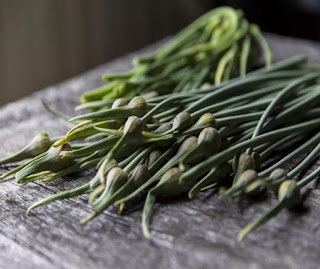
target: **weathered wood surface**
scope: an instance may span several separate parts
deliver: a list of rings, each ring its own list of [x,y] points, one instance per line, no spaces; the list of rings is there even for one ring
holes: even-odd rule
[[[37,209],[28,216],[25,212],[28,206],[41,198],[73,186],[80,180],[87,181],[93,174],[88,172],[50,183],[33,183],[25,185],[17,185],[13,179],[0,183],[0,268],[161,268],[320,268],[320,191],[313,182],[305,191],[308,195],[303,208],[297,212],[284,212],[241,242],[236,241],[237,232],[253,218],[268,208],[275,200],[274,196],[256,203],[246,199],[232,203],[227,202],[212,191],[202,193],[190,202],[185,198],[180,198],[171,203],[157,205],[152,222],[152,240],[148,240],[143,237],[140,227],[141,210],[135,210],[124,216],[118,216],[115,209],[105,211],[99,218],[82,227],[78,221],[89,213],[90,209],[86,204],[86,197],[57,202]],[[80,93],[101,84],[100,77],[104,72],[124,70],[129,67],[130,60],[133,55],[129,55],[62,83],[48,88],[20,101],[4,106],[0,111],[0,158],[19,149],[37,133],[44,130],[48,131],[51,136],[61,135],[69,128],[68,124],[47,113],[40,104],[40,98],[44,98],[55,108],[71,115]],[[320,44],[277,36],[268,36],[276,60],[300,53],[308,54],[311,61],[320,63]],[[7,167],[1,166],[0,173],[7,171]],[[143,51],[154,50],[156,45]]]

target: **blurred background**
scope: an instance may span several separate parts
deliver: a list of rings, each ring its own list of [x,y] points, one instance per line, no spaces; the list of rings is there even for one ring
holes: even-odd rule
[[[236,0],[232,1],[202,0],[81,0],[0,0],[0,105],[4,104],[22,97],[51,84],[58,82],[132,51],[136,50],[164,37],[173,34],[208,10],[220,5],[229,5],[243,9],[247,18],[252,22],[258,23],[264,31],[316,40],[320,40],[320,0],[280,0],[276,1],[254,0]]]

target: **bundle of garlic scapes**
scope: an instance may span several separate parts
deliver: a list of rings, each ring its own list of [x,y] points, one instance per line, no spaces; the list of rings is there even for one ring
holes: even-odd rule
[[[77,109],[88,108],[95,110],[110,108],[114,100],[118,98],[125,98],[129,100],[138,95],[148,94],[150,96],[154,96],[177,92],[186,92],[199,87],[205,82],[217,84],[235,77],[243,76],[256,64],[259,51],[264,50],[266,67],[271,65],[272,57],[269,48],[257,25],[249,23],[243,16],[242,11],[227,7],[219,7],[205,14],[185,28],[170,41],[153,54],[147,56],[137,57],[133,60],[133,68],[129,71],[124,73],[106,74],[102,79],[108,83],[92,91],[84,93],[79,100],[82,104]]]
[[[188,197],[192,198],[200,191],[212,188],[219,188],[220,194],[231,201],[239,198],[243,194],[258,194],[265,191],[272,191],[278,193],[278,202],[270,211],[255,220],[241,231],[238,238],[241,239],[283,209],[298,205],[300,196],[300,189],[320,174],[320,168],[303,179],[296,181],[296,176],[319,156],[320,128],[320,83],[320,67],[305,66],[306,57],[297,56],[249,73],[245,77],[232,79],[228,82],[178,93],[172,93],[147,99],[137,96],[129,100],[122,98],[116,99],[110,108],[76,116],[69,121],[76,124],[64,137],[50,140],[48,136],[43,134],[39,135],[24,149],[14,156],[0,161],[2,163],[31,159],[1,177],[4,178],[14,173],[18,183],[25,183],[36,180],[50,181],[92,166],[97,166],[96,175],[88,182],[73,189],[64,191],[41,200],[30,207],[27,212],[54,201],[89,194],[89,203],[93,211],[82,223],[89,222],[111,206],[118,205],[120,213],[131,199],[137,197],[146,197],[143,212],[142,224],[144,235],[150,237],[149,224],[151,219],[153,206],[157,200],[163,197],[173,197],[188,193]],[[264,163],[266,159],[280,147],[294,141],[295,149],[289,148],[286,155],[270,164]],[[300,154],[307,151],[307,155],[288,172],[285,165]],[[80,144],[74,142],[85,140]]]

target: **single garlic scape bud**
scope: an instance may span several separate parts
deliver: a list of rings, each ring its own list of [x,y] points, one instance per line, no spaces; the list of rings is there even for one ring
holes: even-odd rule
[[[236,183],[237,181],[244,172],[249,169],[255,169],[255,164],[251,156],[246,153],[242,153],[239,155],[237,154],[234,158],[232,162],[232,167],[234,174],[234,181],[232,182]]]
[[[110,135],[124,136],[124,137],[128,135],[133,135],[137,136],[138,134],[139,136],[141,135],[144,128],[141,119],[136,116],[129,116],[124,125],[124,126],[123,130],[106,129],[97,127],[97,125],[94,126],[94,128],[102,132],[108,133]]]
[[[114,192],[120,188],[122,186],[128,181],[128,174],[120,168],[119,167],[115,167],[111,169],[107,175],[106,182],[106,190],[109,192]]]
[[[278,201],[276,205],[275,205],[268,211],[261,216],[257,218],[246,226],[244,229],[242,229],[238,235],[238,241],[242,240],[245,236],[251,232],[256,229],[276,215],[284,208],[291,208],[297,206],[300,202],[301,197],[300,193],[300,189],[297,185],[295,180],[286,180],[281,183],[278,193]]]
[[[287,173],[284,169],[280,168],[276,168],[276,169],[272,171],[267,180],[267,188],[275,192],[278,192],[280,186],[286,179],[287,181]]]
[[[140,117],[144,115],[147,111],[147,105],[145,101],[142,97],[135,97],[130,101],[128,105],[123,106],[109,109],[104,109],[100,111],[93,112],[77,116],[69,120],[71,122],[77,121],[90,120],[94,122],[110,119],[111,120],[120,119],[124,119],[134,115]]]
[[[149,167],[153,164],[159,159],[162,154],[163,153],[159,150],[155,150],[150,153],[146,162],[148,167]]]
[[[185,185],[180,183],[179,179],[182,173],[179,168],[174,167],[165,172],[156,186],[150,190],[145,201],[142,216],[142,226],[144,235],[148,238],[151,237],[149,228],[152,211],[154,205],[157,197],[161,196],[161,197],[165,196],[166,197],[172,197],[177,196],[183,193],[185,189]]]
[[[56,173],[74,164],[74,159],[69,157],[62,157],[60,153],[63,151],[67,151],[71,150],[71,146],[69,144],[65,144],[58,147],[52,147],[40,158],[36,159],[18,172],[15,177],[16,177],[18,183],[24,183],[28,182],[28,176],[38,173],[46,171],[50,171],[51,172]]]
[[[131,108],[132,114],[133,115],[140,117],[141,117],[146,114],[148,110],[146,102],[144,98],[140,96],[136,96],[138,97],[135,97],[129,102],[128,107]]]
[[[35,157],[42,153],[43,153],[49,149],[52,144],[47,134],[43,133],[39,133],[32,139],[28,145],[18,152],[11,156],[1,159],[0,160],[0,164],[3,164],[16,162]]]
[[[157,195],[157,196],[172,197],[179,195],[183,192],[185,191],[185,184],[181,184],[179,181],[180,176],[182,175],[182,171],[178,168],[176,167],[172,167],[174,168],[171,168],[163,174],[159,182],[153,189],[153,193]]]
[[[257,179],[250,184],[245,188],[245,193],[252,195],[255,195],[260,193],[266,189],[269,184],[268,181],[268,179],[264,177],[258,177]]]
[[[129,134],[130,135],[141,135],[142,132],[144,128],[143,123],[140,118],[139,118],[136,116],[130,116],[127,120],[124,126],[123,133],[125,135]]]
[[[178,113],[175,117],[173,121],[172,127],[172,131],[180,131],[184,130],[192,125],[193,121],[192,118],[188,112],[183,111],[183,112]]]
[[[258,177],[258,175],[256,171],[252,169],[249,169],[242,173],[242,174],[232,187],[227,190],[224,190],[224,188],[221,188],[221,194],[227,198],[227,199],[231,200],[236,197],[243,193],[245,191],[246,187],[253,183]]]
[[[104,174],[108,174],[110,171],[111,170],[114,168],[118,167],[118,162],[114,159],[112,159],[112,161],[111,159],[105,167],[105,169]],[[103,180],[100,176],[99,180],[100,178],[100,183],[105,185],[106,183],[106,178],[103,178]]]
[[[256,171],[252,169],[249,169],[242,173],[242,174],[236,184],[237,188],[238,187],[248,186],[251,183],[258,178],[257,172]]]
[[[113,103],[111,108],[115,108],[122,107],[128,104],[128,101],[124,98],[119,98],[117,99],[113,102]]]
[[[203,148],[203,152],[205,156],[211,156],[216,153],[217,153],[221,145],[221,138],[220,134],[215,128],[211,127],[206,127],[208,128],[203,129],[199,135],[198,140],[198,145],[202,147]]]
[[[284,202],[284,206],[289,209],[294,207],[298,205],[301,201],[301,193],[300,189],[295,180],[284,180],[286,181],[282,182],[279,188],[278,194],[278,198],[279,202]]]
[[[196,123],[197,126],[205,128],[207,127],[211,127],[216,128],[216,120],[212,113],[206,113],[202,115]]]
[[[184,134],[188,135],[189,134],[195,134],[205,128],[210,127],[216,128],[216,121],[214,116],[210,113],[204,113],[198,120],[198,121],[186,130],[185,129]]]
[[[140,186],[144,183],[149,179],[151,175],[147,165],[143,164],[140,164],[134,169],[131,176],[130,177],[130,181],[132,181],[132,187],[134,187],[134,189]]]
[[[198,145],[198,138],[194,136],[189,136],[191,137],[186,138],[181,145],[178,151],[177,156],[181,156],[186,153],[190,150],[194,148]]]

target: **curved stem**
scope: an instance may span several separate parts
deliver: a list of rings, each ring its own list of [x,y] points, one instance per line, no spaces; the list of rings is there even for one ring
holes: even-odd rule
[[[143,233],[146,238],[151,238],[150,229],[149,230],[151,216],[152,214],[152,210],[156,200],[156,196],[152,194],[152,191],[149,191],[145,201],[142,216],[142,227]]]
[[[248,234],[253,231],[276,215],[284,208],[284,204],[283,202],[279,202],[268,211],[261,216],[257,218],[240,231],[237,238],[238,238],[238,241],[240,241]]]

